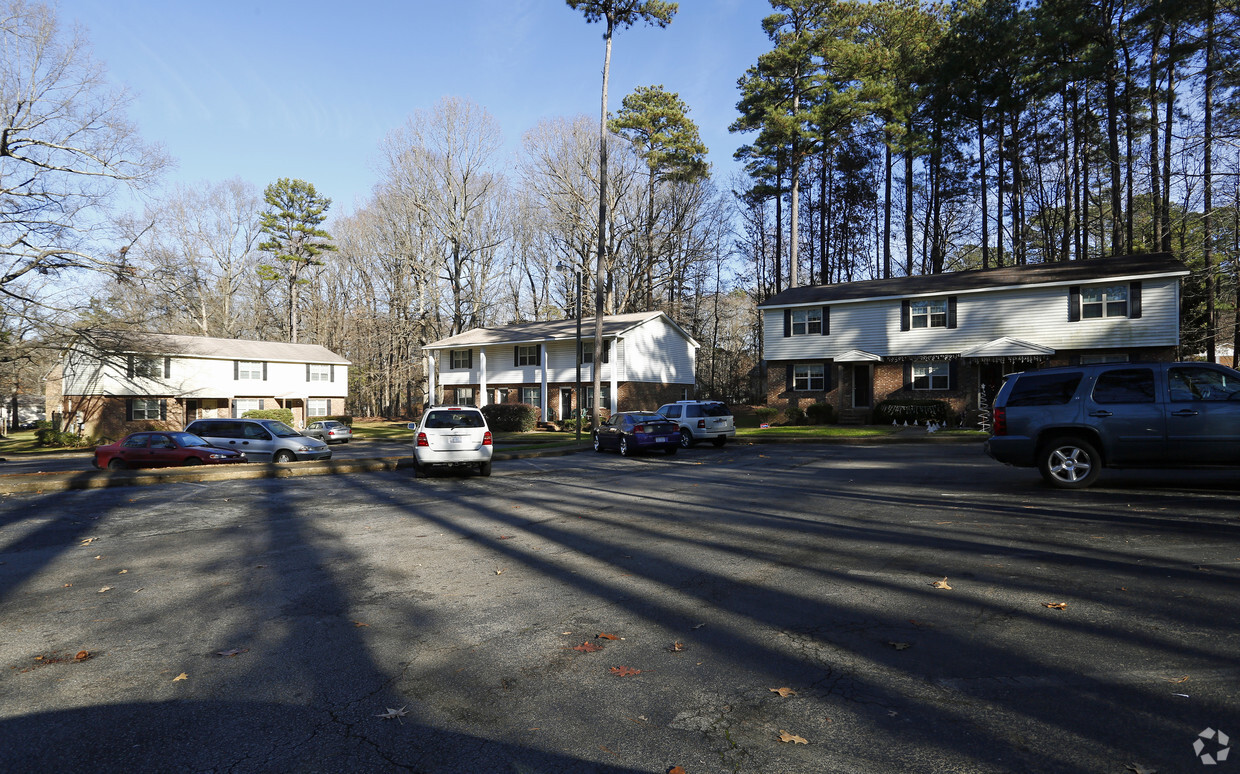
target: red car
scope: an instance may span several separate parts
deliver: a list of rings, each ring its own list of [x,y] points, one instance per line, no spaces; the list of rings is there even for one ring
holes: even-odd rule
[[[94,464],[96,468],[118,470],[134,467],[158,467],[247,462],[245,453],[212,446],[205,440],[194,434],[176,431],[164,432],[141,432],[133,433],[116,443],[96,447]]]

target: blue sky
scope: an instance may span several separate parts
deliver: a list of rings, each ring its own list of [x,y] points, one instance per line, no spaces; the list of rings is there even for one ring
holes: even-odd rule
[[[521,135],[542,119],[583,113],[598,120],[603,50],[602,25],[588,23],[561,0],[478,0],[389,2],[251,1],[188,2],[175,0],[62,0],[58,8],[62,23],[80,22],[113,81],[131,88],[136,97],[130,115],[146,140],[161,143],[177,164],[167,181],[191,184],[239,177],[261,188],[281,177],[303,178],[334,200],[332,215],[346,214],[361,205],[376,180],[379,141],[417,109],[429,109],[443,96],[468,97],[485,108],[500,122],[509,154],[519,150]],[[724,185],[738,167],[731,156],[743,139],[726,131],[736,116],[737,80],[769,45],[759,23],[771,10],[766,0],[680,0],[680,11],[668,28],[634,27],[617,32],[613,44],[609,107],[615,111],[624,95],[641,85],[661,84],[686,100],[707,144],[715,175]]]

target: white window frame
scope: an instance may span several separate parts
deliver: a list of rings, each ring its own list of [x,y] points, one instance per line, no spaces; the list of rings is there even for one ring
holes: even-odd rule
[[[791,311],[791,335],[822,335],[822,309],[818,307],[805,309],[795,309]]]
[[[522,387],[520,395],[522,403],[532,405],[541,408],[541,388],[537,387]]]
[[[1114,285],[1102,286],[1082,287],[1080,292],[1081,298],[1081,319],[1125,318],[1129,316],[1130,301],[1128,284],[1120,283]]]
[[[233,408],[237,417],[242,417],[245,412],[253,410],[262,410],[262,400],[257,398],[233,398]]]
[[[135,355],[133,359],[133,373],[135,378],[163,378],[163,358],[150,356],[143,356]]]
[[[324,417],[329,416],[330,403],[330,399],[308,399],[306,413],[308,418],[313,417]]]
[[[946,328],[948,324],[948,303],[946,299],[917,299],[911,301],[909,305],[910,319],[910,329]]]
[[[465,350],[450,350],[450,369],[467,369],[471,368],[472,358],[472,351],[467,349]]]
[[[261,381],[263,378],[263,361],[238,361],[237,372],[237,380],[252,380]]]
[[[331,367],[327,364],[309,364],[309,382],[327,382],[331,380]]]
[[[467,406],[476,406],[476,391],[474,387],[470,386],[459,386],[455,388],[456,405]]]
[[[793,391],[800,392],[820,392],[825,391],[826,383],[825,365],[821,363],[793,364]]]
[[[160,420],[160,399],[153,399],[136,398],[132,400],[132,421],[145,421]]]
[[[538,345],[518,345],[517,354],[517,363],[518,367],[529,366],[537,366],[539,361],[538,352]]]
[[[929,362],[915,362],[911,364],[911,389],[924,391],[939,390],[947,390],[951,389],[950,380],[951,370],[949,361],[931,361]]]

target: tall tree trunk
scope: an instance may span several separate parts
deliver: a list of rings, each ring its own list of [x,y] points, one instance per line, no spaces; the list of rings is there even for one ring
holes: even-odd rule
[[[1161,208],[1161,193],[1159,152],[1160,132],[1158,81],[1158,61],[1159,43],[1161,36],[1161,25],[1153,25],[1151,32],[1149,79],[1150,137],[1149,160],[1151,215],[1153,230],[1153,250],[1163,250],[1163,218]]]
[[[822,151],[821,168],[821,173],[819,181],[819,234],[820,270],[820,284],[827,284],[831,283],[830,261],[828,255],[828,247],[827,232],[828,216],[827,211],[829,150],[824,146]]]
[[[914,168],[912,122],[910,118],[907,128],[907,146],[904,154],[905,176],[905,225],[906,257],[905,268],[906,276],[914,276],[914,244],[913,240],[914,232],[913,205],[914,193],[913,166]]]
[[[1215,86],[1215,0],[1208,0],[1207,11],[1205,58],[1203,164],[1204,169],[1203,234],[1203,267],[1206,280],[1206,344],[1207,362],[1216,361],[1215,298],[1215,282],[1213,268],[1212,241],[1212,193],[1213,93]]]
[[[593,381],[593,403],[591,415],[592,428],[598,428],[602,401],[601,384],[601,370],[603,347],[603,320],[606,271],[605,256],[607,241],[607,184],[608,163],[607,112],[610,58],[615,21],[609,13],[606,20],[607,26],[605,37],[605,54],[603,71],[600,122],[599,208],[597,258],[595,277],[595,299]]]
[[[883,225],[883,279],[891,279],[892,262],[891,241],[892,232],[891,228],[892,202],[892,138],[889,131],[885,130],[884,151],[884,202]]]
[[[1171,187],[1170,183],[1171,171],[1171,150],[1174,119],[1175,66],[1173,57],[1167,56],[1167,86],[1164,105],[1165,119],[1163,155],[1163,172],[1162,177],[1163,191],[1161,208],[1163,219],[1163,241],[1161,249],[1166,252],[1170,252],[1172,248],[1171,217],[1170,206]],[[1174,50],[1179,31],[1173,27],[1168,36],[1167,49],[1168,53]]]
[[[1133,62],[1127,41],[1121,40],[1124,58],[1124,108],[1125,130],[1125,189],[1126,201],[1125,224],[1125,238],[1126,254],[1135,253],[1134,228],[1134,157],[1133,150],[1135,142],[1135,120],[1133,100],[1133,93],[1135,89],[1135,81],[1133,75]]]
[[[1071,140],[1069,128],[1070,127],[1069,90],[1066,83],[1061,94],[1061,118],[1063,129],[1062,141],[1063,145],[1062,165],[1063,169],[1064,212],[1059,261],[1066,261],[1070,259],[1071,239],[1073,224],[1074,207],[1073,207],[1075,179],[1073,174],[1074,164],[1071,154],[1070,144]]]
[[[977,125],[979,156],[979,177],[980,181],[981,215],[982,269],[990,269],[989,222],[987,172],[984,123],[984,107],[979,103]]]
[[[1117,69],[1112,56],[1105,68],[1104,92],[1107,115],[1107,123],[1108,163],[1110,175],[1111,230],[1110,251],[1112,255],[1122,255],[1122,189],[1121,168],[1119,156],[1118,128]]]
[[[999,110],[995,123],[997,136],[996,141],[997,147],[996,151],[997,167],[996,196],[996,259],[995,264],[997,268],[1003,266],[1003,214],[1004,184],[1005,180],[1004,163],[1004,133],[1003,129],[1004,119],[1003,113]]]
[[[789,288],[799,286],[798,265],[799,237],[798,221],[799,211],[800,159],[798,153],[798,138],[794,135],[791,146],[790,184],[789,267]],[[793,100],[793,116],[799,111],[799,91],[794,89]],[[798,82],[798,73],[794,73],[794,82]]]
[[[776,294],[783,290],[783,251],[782,247],[783,241],[783,217],[782,213],[783,205],[782,193],[783,167],[782,158],[777,162],[776,183],[775,234],[775,258],[774,265]]]

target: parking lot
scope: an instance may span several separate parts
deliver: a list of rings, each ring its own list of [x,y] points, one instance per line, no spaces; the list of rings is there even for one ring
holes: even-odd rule
[[[160,771],[665,772],[678,765],[688,772],[1063,772],[1196,771],[1202,764],[1193,744],[1207,727],[1240,738],[1240,605],[1240,477],[1234,472],[1107,472],[1095,489],[1051,491],[1033,471],[1001,467],[974,445],[732,445],[630,459],[591,453],[497,462],[491,479],[440,472],[418,480],[405,471],[284,479],[190,483],[5,497],[0,510],[0,771]],[[1221,752],[1217,734],[1201,744],[1206,755]]]

